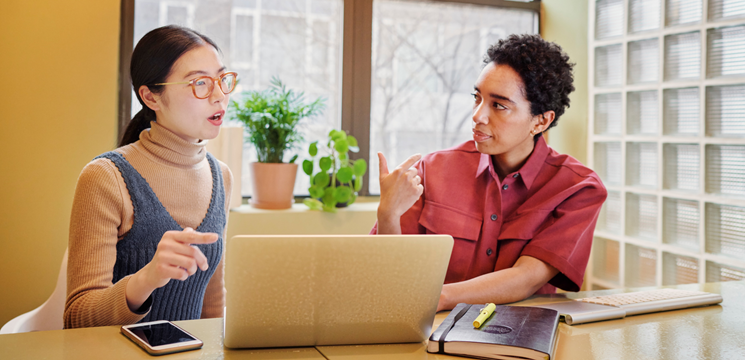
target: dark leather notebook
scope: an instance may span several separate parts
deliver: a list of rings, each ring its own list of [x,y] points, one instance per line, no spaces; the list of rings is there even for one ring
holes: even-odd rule
[[[556,310],[533,307],[506,306],[498,305],[493,313],[479,329],[474,328],[473,323],[485,305],[458,304],[449,315],[431,336],[428,345],[428,352],[484,358],[503,359],[536,359],[547,360],[553,358],[553,354],[557,341],[559,314]]]

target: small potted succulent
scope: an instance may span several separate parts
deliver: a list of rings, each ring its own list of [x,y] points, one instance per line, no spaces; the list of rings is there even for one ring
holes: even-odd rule
[[[252,91],[244,93],[244,99],[240,101],[231,101],[230,108],[232,115],[245,125],[246,133],[245,140],[255,146],[259,162],[250,163],[253,189],[251,204],[255,207],[265,209],[289,209],[294,201],[293,192],[297,169],[297,154],[290,156],[287,152],[297,148],[297,143],[304,141],[298,125],[302,119],[319,115],[325,106],[323,97],[306,104],[303,92],[296,92],[287,88],[278,77],[272,77],[269,88],[262,91]],[[289,156],[288,160],[285,164],[284,159]]]
[[[331,212],[336,212],[336,208],[352,204],[356,200],[358,192],[362,188],[363,176],[367,169],[367,162],[363,159],[353,160],[349,158],[349,151],[357,153],[359,150],[356,138],[339,130],[330,130],[327,141],[320,149],[327,154],[319,157],[319,147],[318,141],[311,143],[309,147],[309,155],[311,159],[303,161],[303,171],[310,176],[310,183],[309,192],[311,197],[303,201],[310,209]]]

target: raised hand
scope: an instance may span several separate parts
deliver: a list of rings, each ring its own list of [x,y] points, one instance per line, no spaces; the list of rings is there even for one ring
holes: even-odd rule
[[[421,196],[424,191],[421,178],[417,175],[417,170],[411,167],[421,158],[421,154],[416,154],[410,157],[392,171],[389,172],[386,158],[382,153],[378,152],[379,162],[379,177],[381,196],[378,212],[379,229],[383,222],[392,221],[396,226],[402,216]]]

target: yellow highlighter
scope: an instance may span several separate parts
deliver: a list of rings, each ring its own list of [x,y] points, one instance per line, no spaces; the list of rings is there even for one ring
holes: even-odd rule
[[[493,303],[488,303],[485,307],[481,309],[480,315],[474,320],[473,325],[476,329],[480,328],[483,324],[489,317],[494,311],[496,309],[496,305]]]

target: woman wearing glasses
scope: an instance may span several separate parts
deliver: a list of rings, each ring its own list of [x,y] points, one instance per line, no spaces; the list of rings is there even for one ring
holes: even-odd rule
[[[183,27],[167,26],[150,31],[139,42],[133,52],[130,69],[134,90],[142,108],[128,125],[119,148],[95,158],[82,171],[78,181],[71,214],[67,295],[64,317],[65,328],[126,324],[160,319],[179,320],[222,316],[224,304],[223,260],[225,231],[232,174],[227,167],[205,151],[206,141],[218,136],[229,98],[236,84],[236,74],[226,71],[215,43],[204,35]]]

